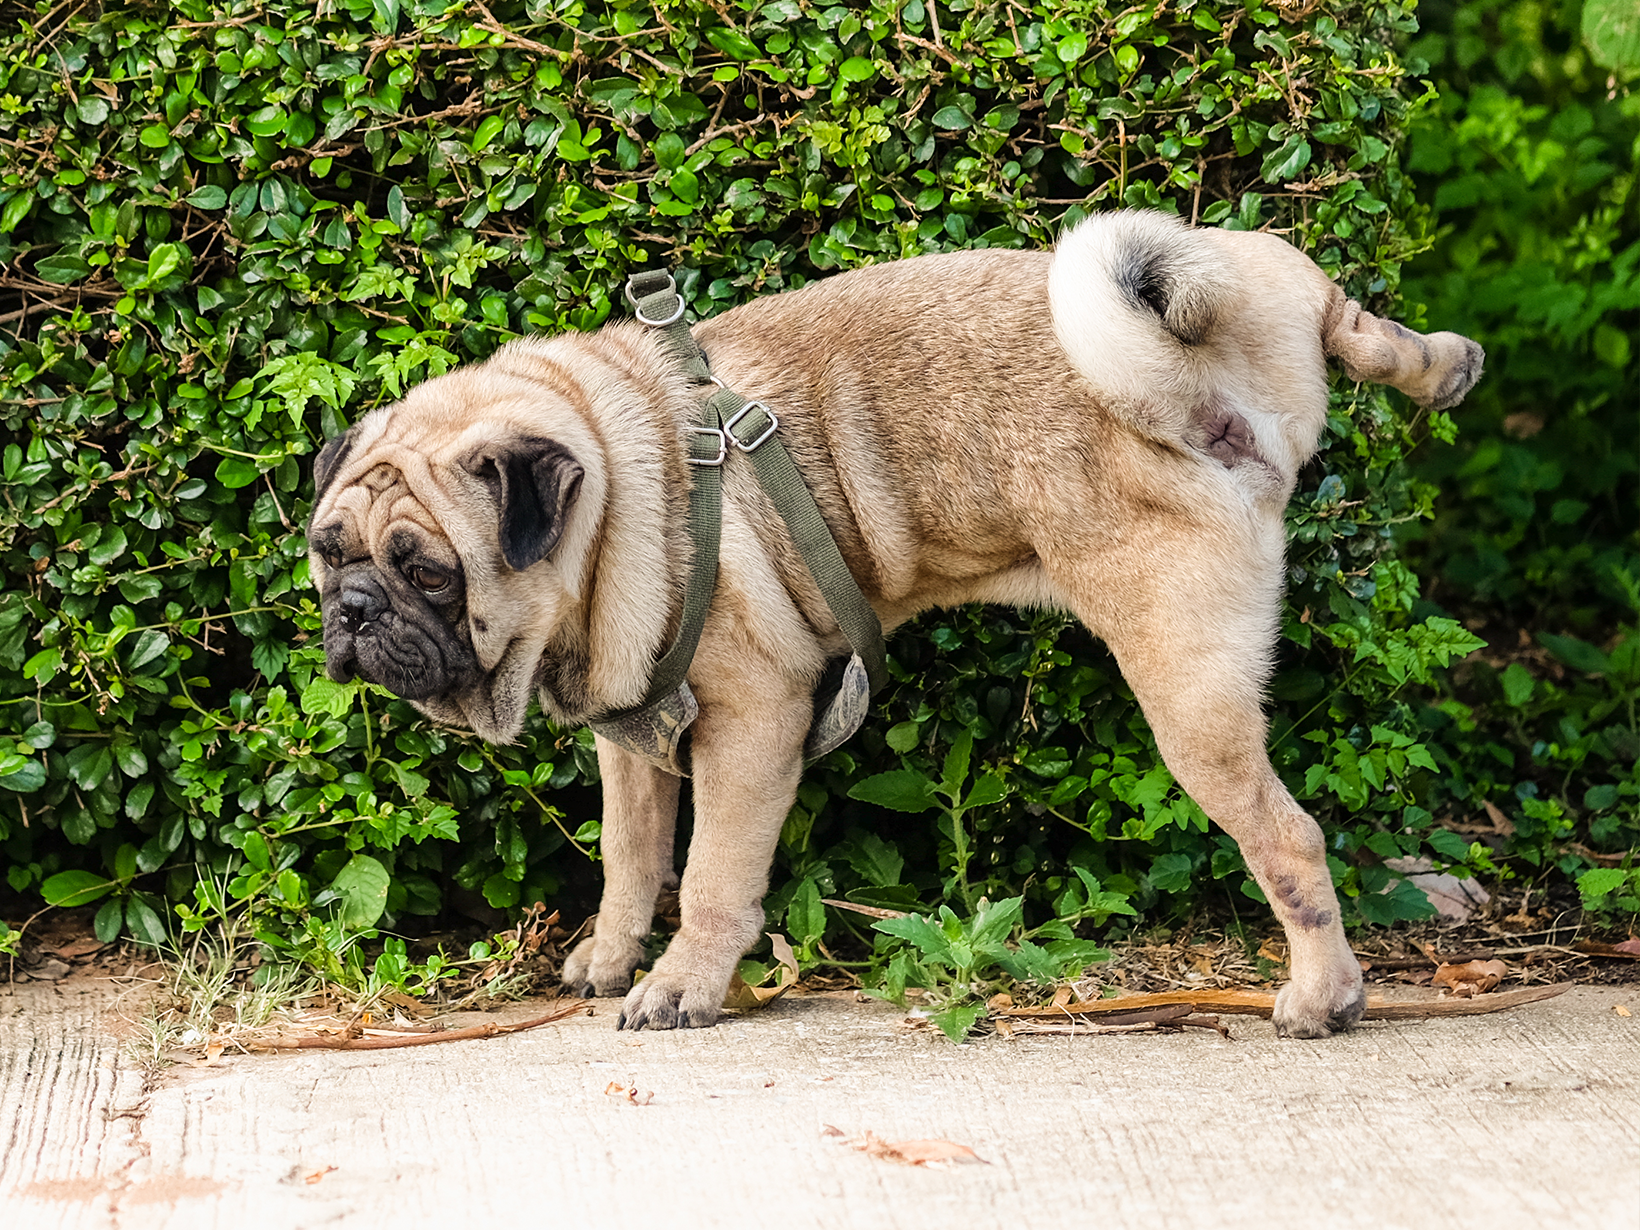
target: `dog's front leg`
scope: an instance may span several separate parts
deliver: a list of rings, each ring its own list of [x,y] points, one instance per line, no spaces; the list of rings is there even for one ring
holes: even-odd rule
[[[603,785],[604,811],[601,849],[605,866],[605,885],[593,935],[580,943],[566,960],[561,981],[575,994],[604,997],[624,994],[632,984],[632,974],[643,958],[643,942],[650,933],[658,893],[677,883],[673,865],[673,849],[680,784],[680,779],[600,736],[595,743]]]
[[[695,825],[680,889],[682,927],[654,968],[627,995],[618,1027],[631,1029],[709,1026],[716,1021],[738,960],[760,936],[764,921],[762,902],[779,834],[793,802],[801,773],[803,742],[812,719],[812,699],[807,691],[762,680],[712,695],[697,687],[702,711],[690,733]]]

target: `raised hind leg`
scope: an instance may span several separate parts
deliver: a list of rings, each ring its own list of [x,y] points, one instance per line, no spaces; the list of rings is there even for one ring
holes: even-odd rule
[[[1097,568],[1060,569],[1059,580],[1088,626],[1106,639],[1155,734],[1164,761],[1187,793],[1238,843],[1246,863],[1285,930],[1289,942],[1291,981],[1278,993],[1274,1024],[1283,1036],[1315,1038],[1345,1029],[1360,1019],[1365,1005],[1360,967],[1345,937],[1319,826],[1296,802],[1273,770],[1265,749],[1266,723],[1260,700],[1274,638],[1281,572],[1277,546],[1272,578],[1269,551],[1249,540],[1246,552],[1225,552],[1222,541],[1196,551],[1188,540],[1098,561]],[[1116,567],[1121,585],[1094,585],[1101,575],[1108,581]],[[1227,554],[1241,566],[1225,568]]]

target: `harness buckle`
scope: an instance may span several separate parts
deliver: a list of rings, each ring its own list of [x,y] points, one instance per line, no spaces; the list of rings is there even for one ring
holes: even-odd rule
[[[676,294],[676,285],[670,274],[659,271],[650,271],[646,274],[633,275],[624,288],[625,297],[633,309],[636,317],[641,323],[651,327],[663,327],[671,325],[681,319],[686,308],[681,296]],[[654,290],[640,288],[641,297],[645,298],[663,291],[671,293],[675,296],[677,305],[671,314],[662,320],[646,316],[641,306],[640,295],[634,295],[634,287],[640,280],[656,283]],[[664,278],[664,287],[658,283]]]
[[[741,452],[750,453],[770,438],[778,430],[779,420],[766,404],[759,401],[749,401],[722,424],[722,432]],[[769,426],[754,439],[748,442],[740,439],[733,431],[735,425],[754,410],[761,410],[769,420]]]
[[[727,455],[728,441],[733,438],[722,429],[693,425],[689,429],[692,433],[716,438],[717,444],[717,455],[711,458],[690,456],[685,459],[690,465],[706,467],[716,467],[722,465]]]

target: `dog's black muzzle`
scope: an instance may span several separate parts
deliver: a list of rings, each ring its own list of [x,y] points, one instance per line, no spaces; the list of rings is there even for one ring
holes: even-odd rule
[[[479,673],[472,649],[425,599],[407,588],[405,594],[393,594],[373,567],[367,564],[334,571],[322,597],[324,639],[327,675],[336,682],[350,682],[357,677],[384,687],[403,699],[415,701],[447,695],[471,686]]]

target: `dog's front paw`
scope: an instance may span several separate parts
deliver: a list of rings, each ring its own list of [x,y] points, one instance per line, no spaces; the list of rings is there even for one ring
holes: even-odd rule
[[[572,993],[587,998],[604,998],[624,995],[632,985],[632,974],[643,958],[643,946],[637,941],[620,942],[611,937],[600,937],[595,935],[580,942],[566,959],[561,977],[562,984]]]
[[[1278,1036],[1296,1038],[1323,1038],[1349,1029],[1361,1019],[1367,1004],[1360,969],[1353,963],[1315,982],[1294,980],[1277,994],[1273,1017]]]
[[[669,972],[664,959],[626,995],[617,1029],[664,1029],[709,1027],[718,1020],[730,979],[686,969]]]

